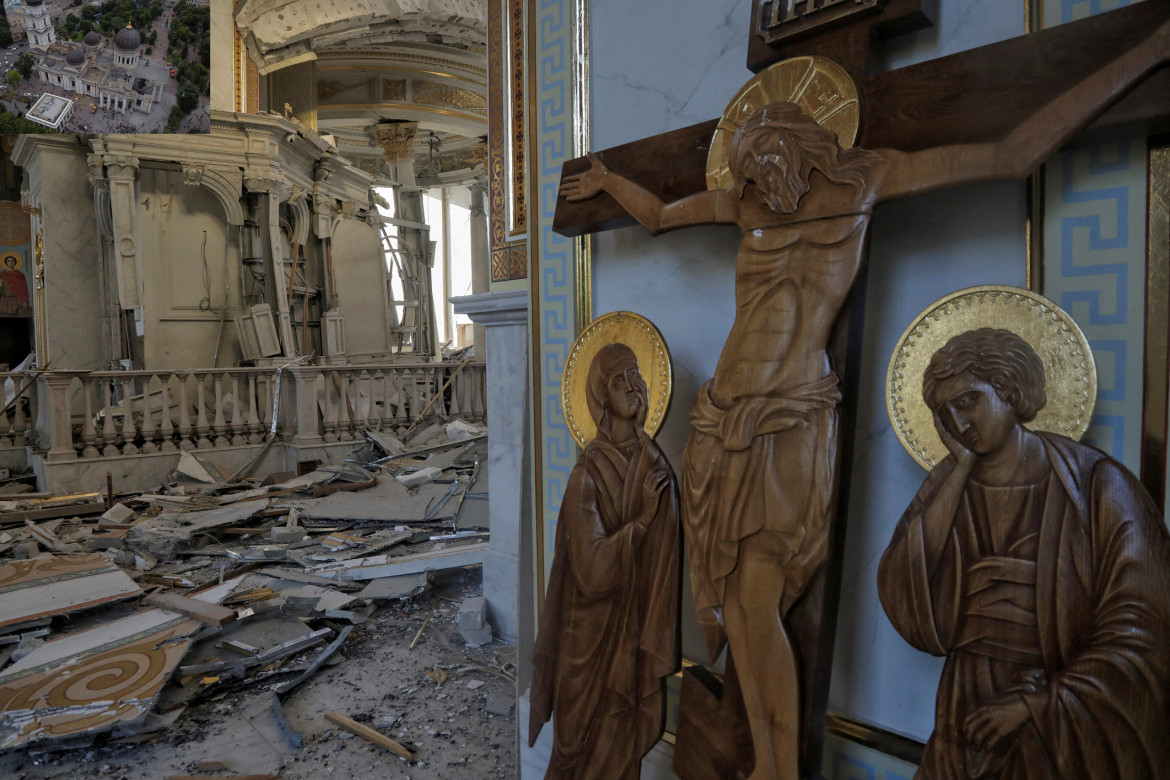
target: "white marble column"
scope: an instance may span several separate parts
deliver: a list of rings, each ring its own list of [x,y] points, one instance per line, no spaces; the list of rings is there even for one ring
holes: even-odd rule
[[[487,399],[490,548],[485,555],[483,567],[483,592],[489,608],[489,617],[498,635],[517,641],[522,654],[531,652],[531,640],[534,623],[532,591],[532,527],[529,494],[530,433],[528,420],[530,412],[527,346],[528,294],[522,290],[451,298],[456,313],[466,315],[486,329],[486,393]],[[520,577],[522,559],[525,575]]]
[[[54,369],[97,369],[102,367],[105,354],[102,335],[103,301],[101,271],[100,243],[87,175],[85,150],[72,135],[18,135],[12,160],[24,169],[23,192],[27,194],[31,205],[39,210],[32,218],[32,244],[39,229],[43,234],[43,264],[34,282],[39,326],[37,336],[38,364],[44,365],[51,361]]]

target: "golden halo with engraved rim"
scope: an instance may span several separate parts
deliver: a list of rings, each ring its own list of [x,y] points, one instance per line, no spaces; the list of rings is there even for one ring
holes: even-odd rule
[[[1078,441],[1088,429],[1097,393],[1097,372],[1087,339],[1069,315],[1049,300],[1026,289],[1003,286],[980,286],[957,291],[931,304],[906,328],[892,355],[886,378],[886,403],[891,423],[901,443],[920,465],[929,470],[948,454],[934,426],[933,415],[922,396],[923,375],[934,353],[951,338],[965,331],[986,327],[1005,329],[1016,333],[1035,349],[1044,365],[1047,402],[1027,428],[1058,433]]]
[[[18,253],[9,251],[0,254],[0,270],[14,270],[18,271],[22,269],[24,260],[22,255]]]
[[[732,186],[733,180],[728,163],[732,139],[740,126],[758,109],[772,102],[791,102],[824,127],[836,133],[841,149],[851,148],[856,140],[859,123],[859,106],[857,90],[849,74],[833,61],[823,57],[802,56],[775,63],[759,73],[740,88],[728,104],[713,137],[707,160],[706,181],[708,190],[720,190]]]
[[[596,436],[597,429],[588,409],[586,393],[588,372],[598,351],[607,344],[622,343],[631,348],[637,359],[639,370],[647,385],[649,400],[644,430],[653,437],[661,426],[671,398],[672,382],[672,365],[668,349],[656,327],[644,317],[629,311],[616,311],[601,316],[588,325],[572,344],[567,357],[561,384],[561,402],[567,426],[578,445],[583,447]]]

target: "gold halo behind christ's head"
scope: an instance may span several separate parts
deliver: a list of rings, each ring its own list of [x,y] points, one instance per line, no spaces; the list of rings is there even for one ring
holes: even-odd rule
[[[708,190],[725,189],[733,184],[733,178],[728,166],[731,141],[739,127],[758,109],[772,102],[791,102],[824,127],[836,133],[841,149],[849,149],[855,143],[859,124],[859,105],[856,87],[847,72],[835,63],[823,57],[805,56],[781,61],[766,68],[751,79],[736,93],[728,104],[715,132],[708,154],[706,178]]]
[[[918,463],[929,470],[948,454],[934,427],[933,414],[922,397],[923,375],[934,353],[957,334],[984,327],[1000,328],[1014,332],[1034,348],[1044,365],[1047,402],[1027,428],[1053,432],[1079,440],[1088,429],[1097,393],[1096,368],[1088,342],[1072,318],[1048,299],[1022,288],[985,286],[960,290],[933,303],[918,316],[904,332],[893,353],[887,375],[887,409],[893,427],[904,447]]]
[[[589,370],[596,354],[604,346],[614,343],[623,343],[633,351],[637,359],[639,370],[648,388],[649,401],[644,431],[653,437],[661,426],[670,401],[672,386],[672,365],[668,350],[657,328],[642,316],[628,311],[616,311],[597,318],[579,335],[570,348],[562,376],[561,391],[562,406],[567,426],[578,445],[583,447],[596,436],[597,428],[588,410],[586,391]]]

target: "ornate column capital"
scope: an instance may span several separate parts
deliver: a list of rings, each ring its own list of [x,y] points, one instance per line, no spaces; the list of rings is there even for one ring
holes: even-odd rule
[[[107,153],[103,158],[108,178],[113,179],[135,179],[140,162],[138,157],[130,153]]]
[[[413,158],[413,145],[418,129],[418,123],[409,121],[380,123],[373,128],[373,134],[377,143],[382,147],[385,160],[390,163],[394,163]]]

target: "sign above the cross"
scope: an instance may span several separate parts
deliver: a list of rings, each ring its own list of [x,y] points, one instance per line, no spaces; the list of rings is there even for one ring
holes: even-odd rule
[[[747,66],[755,72],[779,60],[799,54],[812,54],[833,58],[858,78],[868,56],[868,46],[871,39],[895,36],[932,25],[936,17],[937,0],[753,0]],[[798,53],[791,46],[798,43],[802,46]]]

